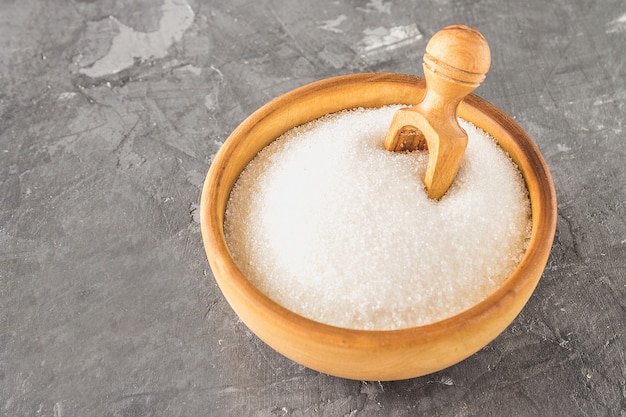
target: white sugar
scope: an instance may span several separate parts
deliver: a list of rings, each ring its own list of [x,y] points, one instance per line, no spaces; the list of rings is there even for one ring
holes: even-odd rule
[[[516,166],[491,137],[471,124],[460,120],[470,138],[457,179],[439,202],[428,199],[422,182],[428,159],[427,152],[397,153],[386,151],[382,144],[393,114],[401,106],[390,106],[378,109],[357,109],[333,114],[289,131],[261,151],[240,176],[231,194],[226,213],[225,230],[228,245],[239,267],[258,288],[284,307],[309,318],[337,326],[361,329],[395,329],[421,325],[440,320],[465,310],[491,294],[516,267],[524,253],[530,233],[530,205],[523,180]]]

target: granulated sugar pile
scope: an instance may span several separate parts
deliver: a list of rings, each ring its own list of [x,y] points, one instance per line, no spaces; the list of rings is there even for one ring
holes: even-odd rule
[[[491,137],[467,122],[460,121],[470,138],[458,176],[445,196],[439,202],[428,199],[423,183],[428,157],[426,152],[396,153],[385,150],[382,144],[394,112],[401,106],[390,106],[378,109],[358,109],[332,114],[289,131],[261,151],[240,176],[231,194],[226,213],[225,230],[228,245],[239,267],[258,288],[278,303],[299,314],[324,323],[355,329],[397,329],[421,325],[440,320],[465,310],[491,294],[516,267],[524,253],[530,234],[530,205],[525,186],[517,167]]]

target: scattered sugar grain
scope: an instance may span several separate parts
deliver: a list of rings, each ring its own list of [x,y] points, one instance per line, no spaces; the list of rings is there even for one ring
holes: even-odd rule
[[[262,291],[281,305],[311,319],[342,327],[361,329],[395,329],[427,324],[456,314],[472,306],[494,291],[516,267],[524,253],[530,233],[530,206],[524,182],[516,166],[491,137],[468,122],[460,120],[470,139],[457,179],[439,202],[428,199],[422,182],[428,160],[427,152],[395,153],[384,150],[382,143],[394,112],[402,106],[389,106],[376,109],[355,109],[326,116],[287,132],[262,150],[242,173],[231,193],[226,212],[225,233],[230,250],[245,275]]]

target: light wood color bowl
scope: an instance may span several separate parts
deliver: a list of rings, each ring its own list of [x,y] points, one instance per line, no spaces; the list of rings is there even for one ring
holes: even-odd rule
[[[240,173],[259,151],[283,133],[294,127],[331,113],[357,107],[377,107],[393,104],[414,104],[420,100],[425,90],[424,80],[418,77],[387,73],[363,73],[336,77],[305,85],[271,101],[252,114],[235,129],[216,156],[206,177],[201,198],[201,230],[207,256],[216,280],[226,299],[244,323],[262,340],[277,351],[296,362],[323,373],[356,380],[399,380],[425,375],[448,367],[468,357],[488,344],[510,324],[528,301],[540,278],[549,256],[556,226],[557,206],[553,182],[547,166],[538,148],[518,124],[496,107],[475,95],[469,95],[459,106],[458,115],[491,134],[510,155],[522,172],[529,192],[532,208],[532,234],[528,249],[517,268],[494,293],[469,309],[447,319],[427,325],[397,330],[377,331],[346,329],[320,323],[296,314],[273,301],[256,288],[239,269],[228,248],[223,229],[225,211],[230,192]]]

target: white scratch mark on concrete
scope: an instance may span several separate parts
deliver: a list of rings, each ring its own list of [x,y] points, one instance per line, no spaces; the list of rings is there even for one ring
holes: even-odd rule
[[[389,28],[379,27],[372,29],[368,28],[364,30],[364,36],[358,46],[361,55],[365,57],[375,55],[380,53],[392,51],[401,47],[414,44],[424,36],[419,31],[415,24],[411,24],[404,26],[396,26]]]
[[[557,144],[557,150],[561,152],[567,152],[571,150],[572,149],[565,144],[558,143],[560,144]]]
[[[73,92],[63,92],[59,94],[58,99],[59,101],[68,100],[73,98],[77,96],[77,93]]]
[[[377,12],[389,14],[391,13],[391,8],[392,2],[390,1],[386,2],[382,0],[371,0],[366,4],[365,8],[360,8],[358,9],[367,12],[375,11]]]
[[[205,99],[204,104],[208,111],[214,111],[217,107],[217,100],[215,96],[215,94],[209,94],[205,96]]]
[[[195,203],[191,203],[193,204],[190,204],[190,213],[192,221],[197,224],[200,224],[200,209],[199,204]]]
[[[335,19],[328,20],[320,22],[322,26],[318,26],[320,29],[336,33],[344,33],[342,29],[337,28],[346,20],[347,20],[347,16],[343,14],[341,14]]]
[[[610,22],[607,26],[606,34],[607,33],[618,33],[626,31],[626,13],[624,13],[618,18]]]
[[[445,385],[450,386],[454,385],[454,382],[451,377],[447,376],[443,376],[440,381],[441,383],[441,384]]]
[[[210,68],[214,71],[220,76],[220,80],[222,81],[224,80],[224,76],[222,72],[217,68],[215,66],[211,65]]]
[[[198,172],[194,170],[190,170],[185,172],[186,180],[192,185],[198,188],[202,188],[204,181],[205,178],[203,174]]]
[[[202,68],[189,64],[182,67],[181,66],[181,70],[184,70],[190,72],[195,75],[201,75],[202,69]]]
[[[159,22],[159,30],[151,32],[138,32],[120,22],[113,17],[109,17],[118,28],[119,32],[113,39],[110,49],[106,55],[87,68],[82,68],[80,72],[90,77],[98,77],[116,73],[133,65],[136,59],[143,60],[153,58],[161,58],[167,55],[168,48],[173,44],[180,41],[184,33],[193,24],[194,13],[185,0],[164,0],[162,7],[162,15]]]

